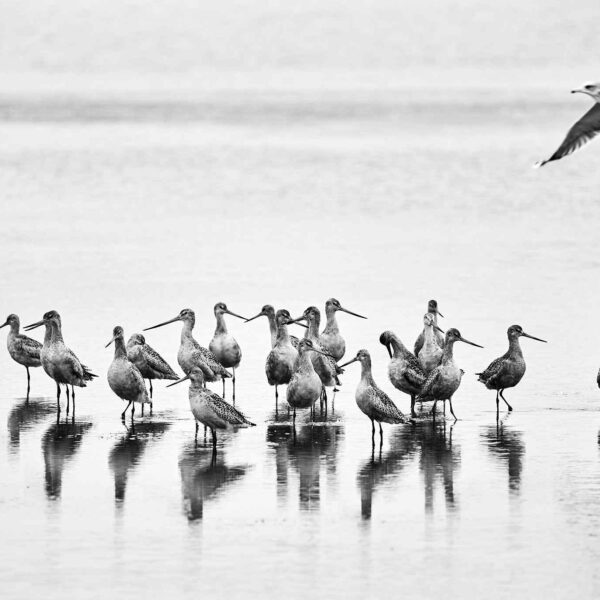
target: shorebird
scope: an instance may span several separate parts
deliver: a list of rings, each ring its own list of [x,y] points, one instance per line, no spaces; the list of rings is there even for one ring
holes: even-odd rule
[[[322,392],[323,385],[320,377],[316,371],[310,354],[311,352],[328,357],[326,353],[316,347],[310,339],[305,338],[300,341],[298,348],[298,357],[295,363],[293,373],[287,388],[287,401],[293,410],[293,423],[295,426],[296,409],[311,408],[320,396]]]
[[[276,343],[267,357],[265,367],[266,374],[269,385],[275,386],[275,392],[276,406],[278,401],[278,386],[289,383],[294,370],[294,365],[298,357],[298,351],[293,346],[290,339],[287,328],[287,324],[292,320],[289,312],[284,309],[279,309],[276,314],[277,332],[277,338]]]
[[[385,392],[378,387],[373,378],[372,373],[371,357],[367,350],[361,349],[353,359],[340,366],[344,367],[355,362],[360,362],[361,366],[361,378],[356,390],[355,396],[356,402],[360,410],[371,420],[372,426],[372,442],[374,447],[375,441],[375,421],[379,423],[380,441],[380,446],[383,442],[382,422],[394,424],[403,423],[408,423],[407,419]]]
[[[334,387],[341,384],[338,378],[338,374],[344,372],[337,365],[335,360],[329,352],[328,348],[322,346],[319,341],[320,311],[315,306],[310,306],[304,312],[302,316],[290,322],[292,322],[307,321],[308,327],[304,339],[311,341],[313,349],[317,351],[310,358],[313,364],[315,370],[322,382],[322,391],[323,399],[327,401],[326,387]]]
[[[42,320],[24,327],[27,332],[43,325],[46,327],[44,341],[40,354],[43,369],[57,384],[57,409],[60,414],[60,384],[66,385],[67,401],[69,403],[69,396],[68,385],[71,385],[71,394],[73,402],[73,419],[75,410],[75,395],[74,386],[86,387],[87,382],[98,376],[89,370],[65,344],[63,340],[60,315],[57,311],[51,310],[43,315]],[[69,405],[67,403],[67,414]]]
[[[600,83],[591,83],[571,91],[571,93],[582,93],[590,96],[594,101],[593,106],[571,127],[562,143],[550,158],[535,163],[533,167],[540,167],[548,163],[562,158],[572,153],[594,138],[600,131]]]
[[[256,426],[250,421],[237,409],[228,403],[217,394],[207,389],[204,384],[204,372],[201,367],[195,366],[187,375],[166,387],[171,387],[184,381],[190,380],[189,396],[190,406],[195,419],[195,439],[197,440],[199,422],[211,429],[213,449],[216,449],[217,439],[217,429],[224,430],[229,430],[236,426],[243,427]]]
[[[229,310],[224,302],[220,302],[214,305],[214,312],[216,319],[216,327],[214,335],[209,345],[209,349],[214,355],[221,365],[226,368],[232,368],[233,373],[232,382],[232,398],[235,405],[235,382],[236,384],[235,370],[240,364],[242,356],[241,348],[233,336],[228,333],[224,317],[224,314],[229,314],[245,321],[247,319]],[[223,397],[225,397],[225,379],[223,379]]]
[[[42,344],[36,340],[29,337],[19,332],[20,326],[20,322],[19,317],[15,314],[9,314],[5,322],[0,328],[10,326],[9,332],[7,336],[7,346],[9,354],[14,361],[26,368],[27,376],[27,393],[26,398],[29,399],[30,389],[30,367],[41,367],[41,362],[40,355]]]
[[[525,374],[526,366],[519,340],[520,337],[525,337],[546,343],[546,341],[525,333],[520,325],[513,325],[508,328],[507,333],[509,344],[509,349],[504,355],[496,359],[481,373],[476,373],[478,376],[478,381],[482,382],[488,389],[496,390],[496,399],[497,413],[499,410],[499,395],[507,405],[509,411],[512,411],[512,407],[506,400],[503,394],[504,390],[516,386]]]
[[[156,379],[177,380],[179,377],[159,353],[146,343],[145,338],[142,334],[136,333],[129,338],[127,345],[127,357],[138,369],[144,378],[148,380],[149,386],[150,408],[152,413],[153,401],[152,403],[153,391],[152,380]],[[142,417],[144,413],[144,405],[142,402]]]
[[[443,351],[436,337],[436,334],[444,334],[443,330],[435,323],[435,315],[431,313],[426,313],[423,318],[424,324],[424,343],[421,348],[418,355],[418,359],[424,371],[427,375],[436,367],[440,364]]]
[[[443,316],[438,309],[438,305],[436,300],[433,299],[428,302],[427,313],[432,314],[434,318],[435,325],[438,325],[438,320],[437,319],[438,315],[443,318]],[[414,349],[414,355],[418,357],[421,349],[423,347],[425,339],[425,329],[419,335],[415,342]],[[441,349],[444,344],[444,337],[436,329],[434,332],[434,336]]]
[[[193,310],[189,309],[182,309],[178,316],[157,325],[144,329],[146,331],[179,321],[183,322],[180,345],[178,353],[178,362],[182,370],[186,375],[190,373],[193,368],[197,366],[203,371],[205,381],[213,382],[223,378],[231,377],[231,375],[218,361],[214,354],[209,350],[201,346],[194,338],[192,332],[195,322],[195,314]]]
[[[427,376],[419,361],[404,345],[398,337],[391,331],[384,331],[380,337],[380,343],[384,345],[388,351],[391,360],[388,366],[388,375],[391,382],[397,389],[411,396],[411,416],[417,416],[414,408],[416,395],[420,393],[422,387],[426,380]]]
[[[277,342],[278,328],[276,320],[276,313],[273,306],[268,304],[263,306],[258,314],[245,321],[247,323],[252,321],[262,316],[266,316],[268,320],[271,338],[271,347],[273,348]],[[297,337],[288,334],[291,343],[294,348],[297,348],[299,341]],[[301,326],[303,324],[297,323]]]
[[[124,339],[124,332],[122,327],[116,326],[113,330],[113,336],[105,347],[115,344],[114,358],[108,370],[107,377],[109,385],[114,393],[123,400],[128,401],[128,404],[121,416],[124,421],[127,409],[132,405],[131,415],[132,421],[135,410],[135,402],[143,403],[151,403],[144,383],[144,379],[139,369],[128,358],[127,352]]]
[[[433,400],[434,404],[431,412],[435,419],[435,411],[438,400],[448,400],[452,416],[457,419],[452,407],[452,397],[460,385],[463,373],[461,369],[456,366],[453,357],[453,346],[455,342],[460,341],[480,348],[484,347],[463,338],[457,329],[453,328],[447,330],[441,364],[432,371],[423,385],[421,392],[417,399],[423,401]]]
[[[345,353],[345,341],[340,333],[336,318],[336,312],[341,311],[363,319],[367,318],[343,307],[338,300],[333,297],[326,301],[325,309],[327,322],[325,328],[319,337],[319,342],[322,347],[327,348],[327,351],[332,355],[336,362],[342,359]]]

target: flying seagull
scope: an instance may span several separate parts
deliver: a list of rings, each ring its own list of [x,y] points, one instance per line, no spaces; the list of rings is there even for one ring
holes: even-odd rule
[[[571,91],[571,93],[581,93],[586,94],[593,98],[594,104],[590,110],[584,114],[582,118],[573,125],[567,134],[564,140],[559,147],[550,158],[536,163],[533,167],[540,167],[549,162],[560,159],[572,153],[595,137],[600,131],[600,83],[592,83]]]

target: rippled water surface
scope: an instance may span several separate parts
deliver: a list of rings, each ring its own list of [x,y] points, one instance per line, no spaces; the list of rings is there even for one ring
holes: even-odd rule
[[[299,7],[282,32],[270,11],[248,24],[236,2],[224,33],[212,28],[220,13],[177,13],[177,42],[146,46],[163,26],[163,8],[138,21],[137,37],[107,35],[112,25],[101,19],[88,35],[98,54],[87,53],[81,11],[54,6],[40,30],[10,28],[0,46],[19,50],[0,100],[1,312],[17,312],[26,324],[52,308],[62,313],[65,341],[100,378],[78,393],[75,421],[56,416],[54,383],[39,369],[33,371],[31,399],[25,402],[25,370],[0,351],[0,588],[3,597],[145,597],[152,592],[175,597],[480,598],[596,598],[599,587],[600,464],[597,329],[600,142],[538,172],[530,164],[549,155],[588,102],[565,93],[578,82],[592,37],[588,3],[580,1],[580,33],[555,44],[569,7],[556,5],[542,25],[531,8],[475,14],[467,1],[454,7],[471,33],[489,31],[491,43],[473,36],[452,45],[461,30],[453,10],[445,9],[430,22],[415,3],[406,14],[355,5],[352,24],[336,18],[346,10],[334,2],[331,14]],[[350,355],[365,347],[372,353],[375,379],[406,412],[410,402],[386,380],[387,353],[377,338],[390,328],[412,347],[429,297],[438,299],[445,328],[453,326],[485,349],[456,344],[455,361],[467,372],[453,402],[459,421],[442,418],[409,426],[385,426],[383,446],[371,449],[370,424],[353,402],[360,369],[349,365],[334,401],[311,423],[301,414],[293,435],[283,394],[277,411],[263,372],[270,341],[266,321],[227,320],[245,355],[237,373],[238,405],[258,426],[220,436],[216,463],[201,433],[196,447],[186,387],[155,384],[155,412],[125,426],[118,418],[123,407],[105,382],[113,349],[103,349],[117,323],[129,334],[172,317],[188,305],[196,311],[196,338],[207,345],[214,329],[213,304],[224,300],[234,312],[251,317],[267,302],[296,314],[333,296],[369,320],[338,317]],[[550,342],[522,341],[529,370],[518,388],[506,393],[516,411],[496,416],[494,398],[473,375],[506,350],[506,328],[513,323]],[[176,367],[179,324],[148,332],[147,340]],[[216,69],[210,77],[169,71],[190,56]],[[488,20],[503,22],[505,11],[520,28],[500,50],[502,27],[490,28]],[[245,30],[258,32],[256,45],[226,46]],[[239,78],[228,68],[250,68],[255,63],[267,71]],[[416,23],[408,37],[395,34],[406,21]],[[556,80],[546,62],[570,77]],[[21,24],[34,9],[23,3]],[[85,3],[94,16],[103,7]],[[2,53],[0,71],[11,71]],[[196,36],[196,23],[211,32]]]

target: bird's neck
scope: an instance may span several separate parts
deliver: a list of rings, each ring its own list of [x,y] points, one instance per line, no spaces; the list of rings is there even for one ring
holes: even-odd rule
[[[393,350],[393,354],[394,358],[396,358],[406,353],[408,351],[407,350],[403,343],[397,338],[392,338],[390,342],[391,345]]]
[[[120,358],[124,358],[127,356],[125,343],[122,337],[118,337],[120,338],[116,338],[114,344],[115,344],[114,359]]]
[[[227,329],[224,316],[222,313],[217,313],[216,316],[216,324],[215,335],[223,334],[227,334]]]
[[[313,318],[308,321],[308,328],[305,334],[305,339],[309,339],[312,341],[317,340],[319,335],[319,328],[320,322],[318,318]]]
[[[182,342],[189,339],[193,339],[192,332],[192,331],[194,327],[194,321],[190,321],[186,320],[183,324],[181,335],[181,340]]]
[[[267,316],[271,338],[271,344],[273,347],[276,343],[278,338],[278,327],[275,315],[268,314]]]
[[[433,326],[431,325],[425,325],[424,330],[424,345],[431,345],[435,343],[435,339]]]
[[[453,361],[453,351],[454,341],[449,340],[445,343],[442,356],[441,363],[446,364]]]
[[[336,310],[330,307],[326,308],[326,325],[325,330],[329,333],[338,333],[339,329],[336,317]]]
[[[373,384],[374,382],[372,374],[372,366],[370,360],[361,360],[361,380],[366,383]]]
[[[290,339],[288,331],[287,325],[281,323],[276,331],[275,343],[280,345],[285,344],[290,344]]]
[[[509,338],[509,352],[511,355],[515,355],[522,356],[522,351],[519,340],[519,337],[515,336]]]
[[[314,369],[311,358],[309,352],[304,351],[299,353],[296,365],[296,370],[303,373],[308,373],[315,370]]]
[[[44,345],[47,345],[51,343],[59,341],[63,342],[63,338],[61,328],[55,323],[50,323],[46,325],[46,330],[44,340]]]
[[[19,334],[20,326],[18,322],[11,322],[10,327],[10,333],[14,335],[15,335]]]

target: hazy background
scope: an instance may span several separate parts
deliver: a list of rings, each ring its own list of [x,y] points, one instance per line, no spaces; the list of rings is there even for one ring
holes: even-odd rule
[[[568,91],[586,81],[598,79],[597,2],[268,2],[64,2],[4,2],[0,6],[0,194],[2,309],[33,323],[49,308],[62,313],[66,341],[101,377],[80,393],[76,428],[54,430],[54,385],[39,368],[31,377],[36,409],[23,407],[24,370],[0,352],[2,415],[0,472],[5,482],[0,579],[12,594],[59,594],[66,579],[81,597],[94,597],[97,588],[131,596],[153,589],[175,589],[180,595],[218,594],[227,579],[231,598],[256,590],[265,596],[314,590],[315,595],[475,594],[497,597],[566,594],[576,583],[582,596],[597,590],[598,510],[597,326],[600,141],[538,171],[530,165],[550,155],[591,102]],[[267,302],[297,313],[332,296],[369,320],[339,317],[350,355],[363,346],[372,352],[376,380],[405,411],[409,402],[386,381],[387,356],[377,337],[391,328],[411,347],[429,297],[438,298],[446,327],[453,326],[486,349],[456,347],[457,363],[467,372],[453,403],[460,420],[453,428],[387,429],[382,461],[370,462],[369,424],[353,403],[359,370],[349,366],[333,419],[307,432],[300,449],[291,445],[285,425],[274,423],[272,395],[262,369],[270,346],[266,323],[229,323],[245,354],[238,375],[239,404],[259,425],[222,441],[220,470],[208,470],[190,446],[194,430],[183,385],[168,391],[157,385],[156,415],[132,436],[117,417],[123,408],[105,383],[112,352],[103,348],[117,323],[129,334],[171,317],[187,305],[197,312],[197,339],[207,345],[214,329],[213,305],[220,300],[247,317]],[[518,389],[507,395],[517,410],[497,431],[493,397],[472,375],[506,350],[505,330],[513,322],[550,343],[523,342],[529,371]],[[148,339],[175,367],[179,330],[175,325],[149,333]],[[208,501],[201,528],[198,524],[198,497]]]

